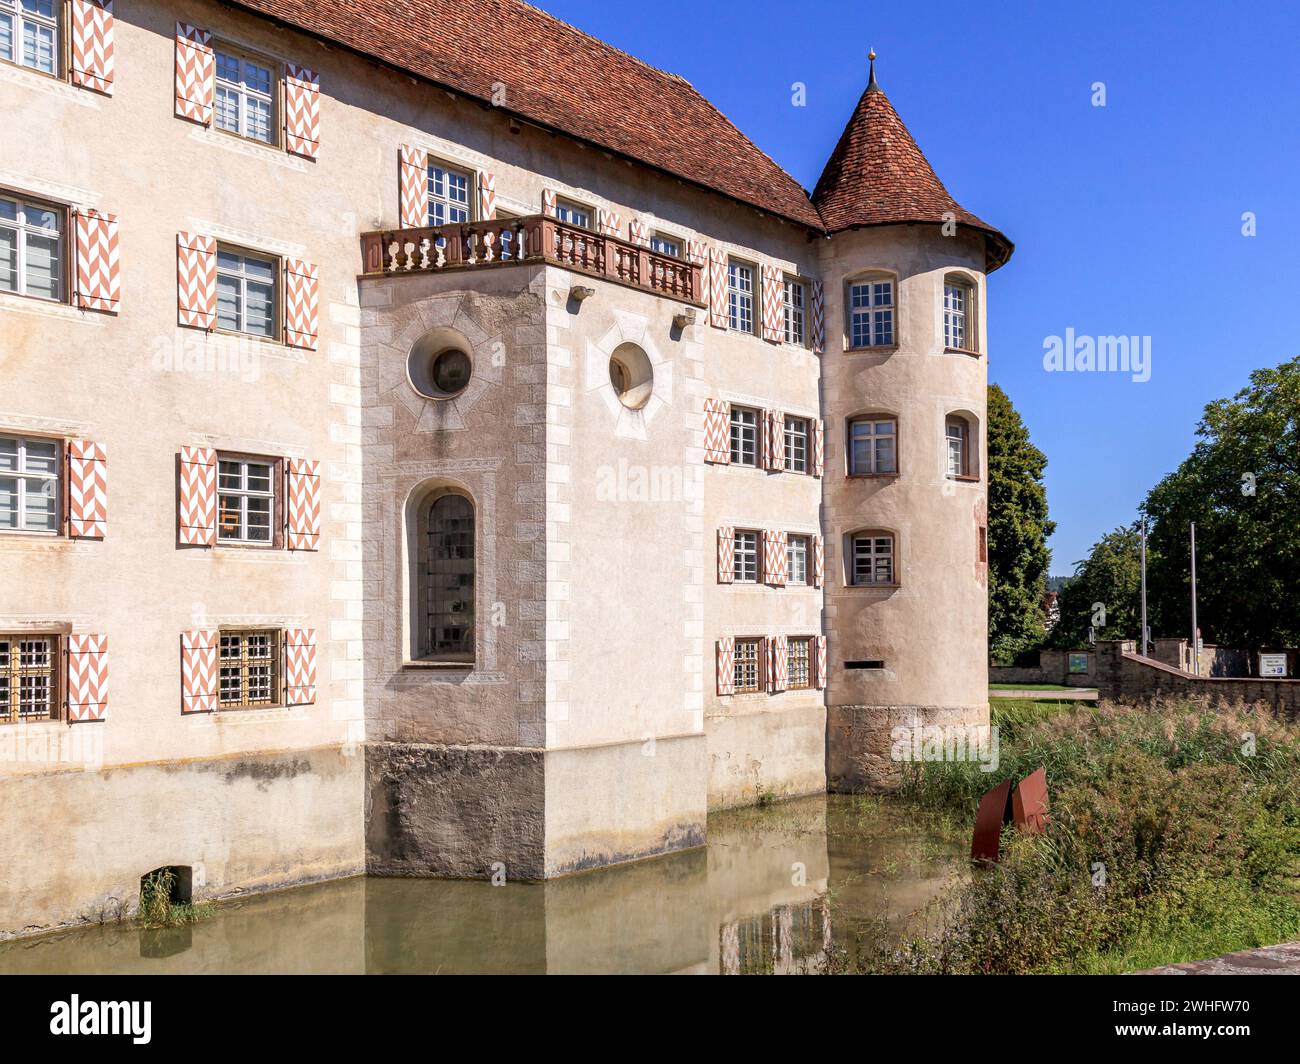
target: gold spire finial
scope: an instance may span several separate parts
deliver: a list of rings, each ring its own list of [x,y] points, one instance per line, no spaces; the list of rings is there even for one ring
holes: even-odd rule
[[[876,81],[874,66],[876,55],[874,48],[869,50],[870,72],[868,90],[873,90],[880,91]]]
[[[873,62],[877,57],[874,49],[870,49],[868,59]]]

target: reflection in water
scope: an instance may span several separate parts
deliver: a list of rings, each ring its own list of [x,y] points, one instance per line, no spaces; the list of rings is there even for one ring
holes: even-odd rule
[[[715,814],[709,820],[707,848],[545,882],[494,887],[483,881],[357,878],[221,903],[215,917],[182,929],[142,930],[129,923],[95,926],[0,945],[0,973],[597,973],[602,972],[785,973],[818,970],[829,950],[852,952],[865,936],[894,935],[961,870],[963,849],[918,826],[912,812],[886,800],[820,795],[772,806]]]

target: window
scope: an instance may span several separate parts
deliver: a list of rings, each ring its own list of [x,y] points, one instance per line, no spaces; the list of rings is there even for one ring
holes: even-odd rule
[[[753,307],[753,268],[733,261],[729,261],[728,266],[728,329],[752,334],[754,330]]]
[[[851,559],[852,563],[851,582],[855,585],[890,585],[894,583],[894,541],[891,535],[879,533],[863,533],[852,537]]]
[[[897,473],[897,423],[894,418],[853,418],[849,424],[849,474],[854,476],[893,475]]]
[[[222,631],[219,636],[219,653],[218,704],[220,708],[248,708],[278,705],[278,670],[280,633],[276,631]]]
[[[944,340],[946,349],[965,351],[975,351],[976,345],[972,329],[973,321],[973,289],[971,285],[958,279],[946,279],[944,285]]]
[[[463,495],[445,492],[428,505],[424,531],[422,583],[423,629],[421,635],[421,656],[427,660],[473,662],[475,653],[475,514],[472,502]]]
[[[734,669],[734,690],[738,693],[759,691],[761,678],[760,667],[760,640],[747,638],[735,640],[733,665]]]
[[[57,636],[36,634],[0,634],[0,723],[58,719],[58,704],[57,664],[59,660]]]
[[[0,0],[0,59],[49,74],[57,74],[59,69],[59,32],[56,0]]]
[[[591,214],[589,209],[568,201],[558,200],[556,206],[556,218],[560,221],[570,225],[586,229],[591,229]]]
[[[0,291],[54,300],[62,299],[64,211],[58,208],[0,193]]]
[[[680,241],[658,234],[653,234],[650,240],[650,249],[657,253],[676,258],[681,258],[682,250]]]
[[[968,476],[970,451],[969,442],[969,425],[963,417],[953,415],[946,418],[946,449],[947,477],[960,478]]]
[[[223,543],[267,545],[272,544],[272,521],[275,508],[275,463],[267,460],[218,457],[218,540]]]
[[[734,534],[734,581],[738,583],[757,583],[759,575],[759,546],[760,534],[756,531],[745,531],[737,530]]]
[[[808,581],[808,552],[809,540],[807,536],[801,535],[788,535],[787,540],[787,583],[794,585],[806,585]]]
[[[428,210],[429,224],[433,226],[471,221],[469,193],[471,182],[468,174],[449,169],[436,162],[430,162],[428,168]]]
[[[731,463],[735,465],[757,467],[757,437],[758,411],[732,405],[730,417],[730,431]]]
[[[808,469],[808,458],[809,422],[805,418],[787,417],[784,422],[784,466],[787,471],[806,473]]]
[[[894,305],[893,284],[892,280],[870,280],[851,283],[849,287],[849,316],[850,348],[891,347],[894,343]]]
[[[805,345],[805,326],[806,286],[801,282],[787,279],[784,283],[783,303],[784,311],[784,342],[792,344]]]
[[[269,144],[276,142],[275,109],[274,97],[277,79],[265,61],[257,61],[217,47],[215,51],[215,76],[214,123],[217,129]]]
[[[218,327],[224,330],[265,337],[274,337],[276,333],[276,317],[278,260],[218,246],[217,262]]]
[[[42,532],[53,533],[58,531],[59,463],[59,444],[56,440],[0,436],[0,531]]]
[[[811,686],[810,654],[812,641],[807,637],[792,638],[787,641],[788,673],[786,686],[790,689],[805,689]]]

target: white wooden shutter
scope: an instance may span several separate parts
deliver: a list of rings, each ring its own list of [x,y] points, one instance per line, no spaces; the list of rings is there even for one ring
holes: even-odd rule
[[[733,637],[723,637],[716,642],[716,684],[718,696],[735,694],[734,663],[734,651],[735,641]]]
[[[812,565],[812,583],[815,588],[822,588],[824,581],[825,562],[824,541],[823,535],[817,534],[812,537],[812,550],[813,554]]]
[[[710,312],[710,322],[713,327],[724,329],[728,328],[727,283],[727,257],[723,249],[709,248],[709,287],[708,300]]]
[[[176,25],[175,50],[175,114],[206,126],[212,125],[215,88],[215,60],[210,33],[178,21]]]
[[[216,541],[217,479],[217,459],[215,450],[209,448],[182,446],[179,465],[178,535],[180,544],[194,546],[214,546]]]
[[[319,549],[321,518],[320,485],[320,462],[290,458],[285,461],[286,497],[286,547],[290,550],[303,550],[314,551]]]
[[[286,63],[284,127],[287,151],[312,160],[318,157],[320,138],[320,87],[318,74],[308,68]]]
[[[729,584],[734,582],[735,567],[734,548],[734,528],[729,526],[720,526],[717,531],[717,578],[719,583]]]
[[[71,49],[70,78],[73,84],[112,96],[115,72],[113,0],[70,0],[69,8]]]
[[[775,266],[764,264],[761,268],[762,332],[765,341],[778,343],[782,341],[784,332],[783,282],[784,278],[783,272]]]
[[[286,629],[284,637],[285,705],[290,706],[316,703],[316,629]]]
[[[76,439],[68,441],[65,449],[67,482],[66,508],[69,536],[73,538],[105,538],[107,523],[107,484],[106,451],[104,445],[87,440]]]
[[[118,313],[121,297],[121,283],[119,253],[119,228],[116,216],[91,209],[80,209],[73,212],[75,247],[75,303],[79,308],[114,313]]]
[[[285,343],[290,346],[312,350],[317,349],[319,325],[319,270],[317,266],[298,259],[287,259],[284,266],[285,288]]]
[[[66,679],[67,719],[69,723],[105,720],[108,694],[108,650],[106,634],[72,634],[67,637],[66,662]]]
[[[218,694],[217,631],[209,629],[194,629],[183,632],[181,638],[182,714],[216,712]]]
[[[486,171],[480,171],[478,175],[479,201],[479,220],[487,221],[496,219],[496,186],[494,173]]]
[[[706,398],[704,402],[704,442],[705,462],[717,464],[730,464],[730,403],[724,400]]]
[[[408,145],[400,145],[400,224],[402,228],[421,228],[429,225],[428,198],[428,161],[427,152],[420,148]]]
[[[216,240],[211,236],[182,232],[177,235],[178,319],[179,325],[209,330],[216,328]]]

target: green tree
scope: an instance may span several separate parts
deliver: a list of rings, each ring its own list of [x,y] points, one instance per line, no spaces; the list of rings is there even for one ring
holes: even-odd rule
[[[1150,492],[1143,508],[1152,520],[1148,574],[1153,634],[1190,633],[1190,568],[1189,525],[1196,522],[1199,623],[1206,641],[1235,646],[1297,645],[1300,641],[1300,360],[1299,356],[1274,369],[1254,370],[1249,385],[1230,400],[1213,401],[1205,408],[1192,454]]]
[[[1056,526],[1050,521],[1043,478],[1047,458],[1030,440],[1028,430],[1006,394],[998,385],[990,385],[987,398],[989,479],[988,486],[989,636],[990,658],[995,662],[1011,662],[1019,652],[1040,645],[1044,634],[1040,608],[1050,556],[1045,542]]]
[[[1077,649],[1087,645],[1090,627],[1098,639],[1137,639],[1140,625],[1140,528],[1135,524],[1109,532],[1094,545],[1087,559],[1076,562],[1074,576],[1059,593],[1060,619],[1051,634],[1051,644],[1062,649]],[[1147,562],[1150,566],[1151,554],[1149,545]]]

